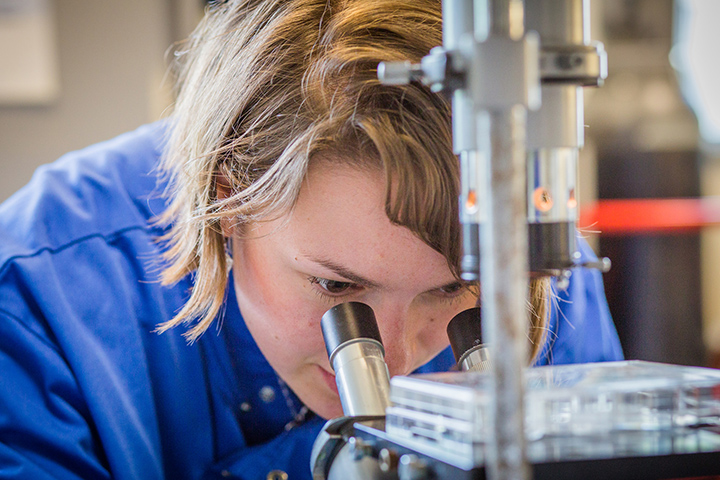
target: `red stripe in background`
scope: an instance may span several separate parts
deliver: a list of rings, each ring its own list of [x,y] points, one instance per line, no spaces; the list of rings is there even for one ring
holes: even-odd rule
[[[580,230],[598,231],[602,234],[631,234],[681,232],[694,231],[704,227],[720,225],[720,197],[704,197],[702,198],[643,199],[623,199],[601,200],[582,209],[578,223]]]

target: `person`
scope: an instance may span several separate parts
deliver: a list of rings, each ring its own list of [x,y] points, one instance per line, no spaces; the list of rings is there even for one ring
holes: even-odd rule
[[[438,0],[232,0],[210,4],[204,19],[177,56],[177,98],[173,113],[166,119],[64,157],[38,170],[30,182],[0,207],[0,478],[47,479],[114,479],[309,478],[310,449],[325,420],[342,414],[320,329],[320,316],[334,304],[354,299],[371,305],[377,317],[391,375],[448,369],[453,362],[444,328],[455,314],[476,304],[478,289],[459,280],[458,163],[451,150],[450,113],[447,102],[421,85],[380,86],[375,72],[379,61],[418,60],[441,41],[441,9]],[[528,336],[534,364],[616,360],[622,355],[602,292],[599,273],[577,269],[566,291],[555,291],[546,279],[531,279]]]

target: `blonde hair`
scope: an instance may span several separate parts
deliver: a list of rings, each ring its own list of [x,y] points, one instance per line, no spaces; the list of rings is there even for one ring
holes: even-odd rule
[[[441,9],[439,0],[233,0],[210,5],[205,17],[177,56],[177,97],[163,169],[169,177],[169,195],[172,201],[162,220],[171,225],[166,253],[169,265],[163,273],[163,283],[171,284],[194,272],[194,285],[188,302],[174,318],[158,327],[162,331],[182,323],[194,323],[185,335],[191,340],[198,339],[217,315],[224,301],[229,272],[220,220],[229,218],[242,234],[244,224],[278,217],[293,208],[310,161],[318,157],[383,168],[387,181],[386,213],[393,223],[407,227],[432,248],[444,255],[457,276],[460,253],[460,227],[458,218],[459,166],[452,149],[448,101],[421,85],[388,86],[379,84],[376,71],[379,61],[419,60],[441,42]],[[542,344],[546,313],[546,281],[531,281],[530,337],[534,356]],[[226,197],[218,195],[218,179],[228,186],[231,194]]]

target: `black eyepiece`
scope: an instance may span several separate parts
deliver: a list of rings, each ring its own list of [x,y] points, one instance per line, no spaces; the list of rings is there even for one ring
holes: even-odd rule
[[[321,324],[323,334],[328,355],[331,357],[336,348],[349,341],[361,338],[374,339],[382,345],[382,341],[373,310],[369,305],[359,302],[347,302],[335,306],[328,310],[322,317]]]

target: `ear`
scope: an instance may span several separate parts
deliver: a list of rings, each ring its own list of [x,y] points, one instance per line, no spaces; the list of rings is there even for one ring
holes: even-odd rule
[[[223,173],[219,172],[215,174],[216,192],[217,200],[220,201],[226,200],[232,196],[232,188],[228,179]],[[224,237],[229,239],[233,237],[234,229],[232,219],[228,217],[223,217],[220,221],[221,230]]]
[[[220,201],[224,200],[228,198],[232,195],[232,188],[229,180],[225,174],[221,172],[218,172],[214,174],[215,179],[217,199]]]

